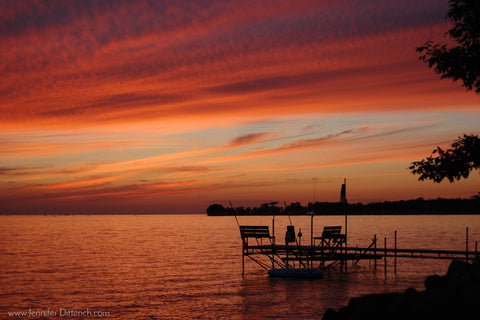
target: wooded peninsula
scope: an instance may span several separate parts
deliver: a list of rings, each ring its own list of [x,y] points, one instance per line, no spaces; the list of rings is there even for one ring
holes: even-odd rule
[[[480,214],[480,196],[476,195],[468,199],[450,199],[440,198],[432,200],[426,200],[421,198],[410,200],[375,202],[364,204],[359,202],[351,204],[342,202],[322,202],[308,203],[305,207],[298,202],[282,206],[278,206],[278,202],[263,203],[260,207],[225,207],[219,204],[213,204],[208,207],[206,211],[208,216],[259,215],[304,215],[308,214],[321,215],[343,215],[346,213],[349,215],[421,215],[430,214],[434,215],[445,214]]]

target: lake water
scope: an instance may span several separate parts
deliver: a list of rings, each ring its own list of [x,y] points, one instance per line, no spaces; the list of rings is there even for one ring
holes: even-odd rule
[[[0,319],[19,319],[22,311],[25,319],[246,319],[304,319],[321,318],[326,309],[332,307],[336,309],[346,304],[350,298],[364,294],[397,291],[403,291],[408,287],[422,289],[425,276],[432,274],[444,274],[448,268],[449,260],[397,259],[397,274],[393,273],[392,262],[388,261],[387,276],[384,275],[383,261],[379,261],[376,271],[370,261],[362,261],[356,266],[349,265],[347,274],[334,270],[326,273],[324,279],[307,280],[270,279],[262,268],[246,258],[245,273],[242,277],[241,241],[235,217],[208,217],[204,215],[80,215],[76,216],[0,216]],[[393,243],[394,231],[398,232],[398,248],[418,248],[464,250],[466,242],[466,227],[469,227],[469,245],[472,250],[476,241],[480,241],[480,216],[350,216],[348,220],[349,246],[368,246],[376,233],[381,248],[386,236],[389,248]],[[319,235],[324,225],[343,225],[344,217],[315,217],[314,234]],[[292,217],[292,223],[303,232],[302,242],[310,243],[310,219],[306,217]],[[272,225],[272,217],[238,217],[240,225]],[[282,240],[289,217],[275,217],[275,237]]]

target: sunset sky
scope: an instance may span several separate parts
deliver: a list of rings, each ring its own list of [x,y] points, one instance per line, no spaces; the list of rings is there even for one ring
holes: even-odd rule
[[[211,203],[239,206],[255,206],[272,201],[286,202],[339,201],[342,180],[347,177],[347,198],[350,203],[419,198],[456,197],[468,198],[480,192],[480,175],[474,171],[469,179],[453,183],[420,182],[408,170],[409,163],[424,158],[437,146],[448,147],[460,134],[480,134],[480,97],[449,80],[443,80],[419,60],[415,49],[429,39],[444,42],[444,34],[450,27],[445,18],[449,3],[443,0],[233,1],[50,1],[2,1],[0,5],[0,213],[202,213]]]

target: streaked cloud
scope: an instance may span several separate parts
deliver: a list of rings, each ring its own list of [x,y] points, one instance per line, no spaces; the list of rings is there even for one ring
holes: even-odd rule
[[[448,5],[444,0],[323,1],[160,1],[41,1],[27,0],[0,3],[0,47],[0,111],[0,210],[12,211],[19,204],[26,213],[62,202],[62,208],[98,206],[104,208],[124,200],[120,208],[174,207],[174,200],[186,204],[197,199],[207,201],[224,197],[240,197],[238,190],[253,197],[300,196],[305,185],[293,181],[308,181],[321,175],[326,189],[344,174],[366,177],[403,177],[408,159],[415,160],[437,144],[447,144],[465,131],[478,132],[480,97],[442,80],[417,59],[415,48],[429,38],[440,39],[448,27],[444,18]],[[385,165],[387,172],[378,173],[368,164]],[[290,193],[280,186],[285,180],[292,184]]]
[[[253,133],[234,138],[228,145],[231,146],[240,146],[249,144],[257,142],[263,140],[265,137],[269,135],[269,133]]]

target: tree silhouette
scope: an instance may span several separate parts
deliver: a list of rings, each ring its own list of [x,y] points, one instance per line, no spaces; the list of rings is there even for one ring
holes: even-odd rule
[[[449,48],[446,44],[436,44],[429,40],[422,46],[417,48],[417,52],[422,54],[419,59],[428,64],[430,68],[434,68],[435,72],[443,78],[449,78],[455,81],[461,80],[467,91],[473,90],[480,95],[480,0],[450,0],[450,8],[447,14],[446,18],[455,24],[446,34],[458,45]],[[419,180],[431,179],[435,182],[440,182],[446,177],[451,182],[469,177],[469,172],[480,167],[480,139],[475,135],[464,135],[463,138],[459,137],[452,145],[452,149],[444,150],[439,147],[433,151],[431,156],[418,162],[413,162],[409,168],[413,174],[420,174]]]
[[[480,93],[480,0],[450,0],[450,8],[446,18],[455,24],[446,34],[458,45],[449,47],[447,44],[439,44],[429,40],[422,46],[417,48],[417,52],[422,54],[419,59],[428,64],[430,68],[434,68],[435,72],[441,75],[441,78],[449,78],[454,81],[463,80],[463,85],[467,90],[473,90],[477,93]]]
[[[223,215],[225,214],[227,210],[221,205],[219,204],[212,204],[206,210],[208,215]]]
[[[463,138],[459,137],[452,145],[451,149],[444,150],[439,147],[433,151],[431,156],[421,161],[413,162],[409,168],[413,174],[420,174],[419,180],[431,179],[435,182],[441,182],[444,178],[448,178],[450,182],[463,178],[467,178],[472,170],[480,168],[480,140],[478,136],[474,135],[464,135]]]

